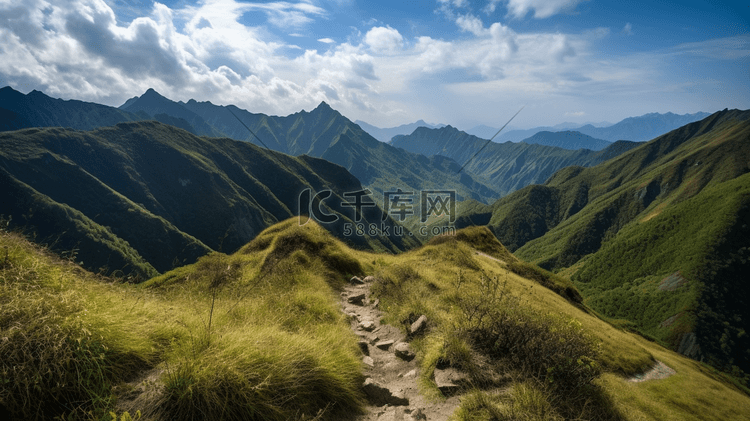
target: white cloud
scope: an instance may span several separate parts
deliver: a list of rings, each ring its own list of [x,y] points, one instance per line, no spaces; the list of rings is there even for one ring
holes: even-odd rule
[[[609,36],[609,28],[595,28],[579,33],[516,32],[510,24],[483,22],[463,1],[445,0],[440,3],[459,11],[448,15],[455,24],[454,33],[462,32],[457,38],[407,37],[381,21],[362,34],[357,27],[339,45],[331,38],[320,38],[320,51],[283,42],[268,25],[285,23],[300,39],[295,42],[310,48],[307,28],[298,30],[293,26],[328,17],[324,10],[310,3],[246,3],[235,0],[210,0],[176,10],[158,3],[138,17],[123,24],[104,0],[31,0],[11,3],[0,0],[0,83],[24,91],[39,89],[50,95],[120,105],[127,98],[141,94],[150,87],[175,100],[199,99],[222,104],[234,104],[255,112],[284,115],[313,107],[324,100],[349,117],[387,126],[423,118],[455,124],[457,118],[478,118],[497,112],[498,104],[512,102],[515,109],[527,101],[532,104],[519,118],[534,111],[534,103],[544,103],[545,111],[561,115],[572,110],[589,110],[588,119],[614,119],[609,115],[595,114],[590,103],[601,103],[603,98],[644,97],[655,92],[671,92],[689,89],[660,76],[674,57],[741,59],[750,56],[750,37],[742,36],[685,44],[649,54],[620,56],[601,55],[595,50]],[[267,24],[253,28],[240,23],[248,12],[267,17]],[[539,17],[551,12],[532,1],[511,1],[507,5],[523,3]],[[554,10],[564,11],[578,3],[554,1]]]
[[[247,10],[256,10],[261,11],[267,14],[269,23],[281,28],[296,27],[304,26],[314,20],[309,16],[321,16],[325,15],[325,10],[312,4],[303,2],[299,3],[282,2],[260,3],[242,3],[242,9]],[[223,3],[223,1],[218,2]]]
[[[468,5],[468,1],[466,0],[438,0],[438,4],[439,3],[443,5],[452,6],[459,8],[460,8],[464,7]]]
[[[401,50],[403,43],[403,37],[397,30],[390,27],[374,27],[365,34],[364,41],[370,48],[373,52],[383,54],[391,54],[399,52]]]
[[[625,24],[621,32],[622,34],[627,35],[632,35],[632,24],[629,22]]]
[[[711,59],[728,60],[735,60],[750,57],[750,35],[741,35],[731,37],[715,39],[697,42],[685,43],[678,45],[672,49],[674,54],[689,54],[704,57]]]
[[[509,14],[517,18],[523,18],[532,10],[534,10],[534,17],[541,19],[574,9],[580,3],[586,0],[508,0],[507,6]]]
[[[456,23],[462,31],[470,32],[478,36],[484,35],[486,31],[481,20],[475,16],[469,14],[459,16],[456,20]]]

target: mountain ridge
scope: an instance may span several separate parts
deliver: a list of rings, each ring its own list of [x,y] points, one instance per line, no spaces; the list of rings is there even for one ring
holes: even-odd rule
[[[14,226],[23,226],[25,221],[32,221],[41,239],[55,234],[57,226],[69,226],[58,209],[63,204],[82,213],[80,228],[69,232],[60,247],[74,249],[76,240],[96,234],[100,238],[116,236],[129,244],[112,242],[112,255],[142,256],[158,273],[171,269],[174,263],[185,264],[212,250],[235,251],[269,225],[297,214],[302,190],[307,188],[314,192],[330,190],[334,193],[325,203],[326,212],[337,215],[338,220],[327,227],[337,236],[344,238],[345,225],[358,217],[345,204],[344,193],[364,190],[359,181],[341,166],[316,158],[305,156],[296,158],[230,139],[197,137],[186,131],[153,121],[122,123],[88,132],[57,128],[29,129],[0,133],[0,166],[9,180],[18,180],[12,193],[10,183],[3,183],[3,192],[22,202],[6,203],[2,212],[12,218]],[[347,239],[353,246],[395,252],[419,244],[408,236],[393,236],[393,219],[380,220],[383,212],[373,205],[363,211],[363,224],[389,225],[391,235],[369,239],[355,235]],[[94,258],[92,249],[79,252],[88,267],[95,271],[107,266],[107,258]],[[32,217],[44,203],[51,220],[58,221],[49,225]],[[134,256],[134,262],[128,266],[134,275],[149,277],[153,271],[139,268]],[[118,266],[107,270],[124,270],[124,266]],[[329,177],[323,179],[316,170]]]
[[[474,207],[461,217],[465,222],[491,215],[487,225],[504,244],[519,257],[551,270],[561,270],[572,278],[593,309],[636,330],[694,358],[704,358],[720,369],[731,373],[737,366],[741,377],[750,370],[750,355],[742,350],[748,348],[741,331],[748,329],[746,307],[733,297],[747,293],[737,272],[750,245],[740,234],[746,231],[747,224],[741,222],[750,204],[750,193],[746,190],[750,163],[750,111],[723,110],[697,122],[681,127],[596,166],[563,168],[541,185],[528,186],[500,199],[492,205]],[[658,287],[671,280],[687,287],[666,292]],[[719,346],[727,340],[736,345]],[[723,280],[714,273],[725,273]]]

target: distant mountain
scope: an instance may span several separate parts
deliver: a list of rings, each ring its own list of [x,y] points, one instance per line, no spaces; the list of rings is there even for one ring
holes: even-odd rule
[[[208,102],[199,102],[191,100],[183,105],[217,129],[238,140],[243,140],[292,155],[304,154],[322,158],[343,166],[361,181],[364,186],[371,189],[382,200],[384,192],[395,188],[410,189],[416,191],[431,189],[453,189],[461,199],[471,198],[486,202],[495,200],[500,193],[490,186],[488,181],[471,173],[457,174],[458,164],[445,159],[430,159],[401,150],[378,140],[324,102],[310,112],[303,111],[282,117],[251,113],[233,106],[218,106]],[[249,133],[242,123],[248,126],[258,138]]]
[[[54,99],[41,92],[35,90],[26,95],[9,87],[0,88],[0,130],[15,130],[30,127],[66,127],[79,130],[90,130],[98,127],[114,125],[123,122],[147,119],[148,115],[139,115],[107,106],[83,101]]]
[[[380,128],[369,124],[360,120],[356,120],[354,123],[358,125],[373,137],[383,142],[389,143],[394,136],[402,134],[409,134],[419,127],[437,128],[446,126],[441,124],[437,125],[432,125],[427,123],[422,120],[419,120],[413,123],[406,124],[390,128]]]
[[[710,114],[703,112],[692,114],[679,115],[671,113],[662,114],[656,113],[651,113],[636,117],[629,117],[615,124],[605,122],[580,125],[573,123],[563,123],[553,126],[544,126],[521,130],[511,130],[502,132],[494,141],[499,142],[519,142],[536,134],[543,131],[556,132],[566,130],[579,132],[595,138],[614,142],[620,140],[639,141],[647,141],[687,124],[706,118]]]
[[[498,132],[499,128],[497,128],[485,125],[479,125],[464,131],[467,133],[473,135],[482,139],[490,139]]]
[[[521,141],[529,144],[535,144],[559,147],[565,149],[573,150],[582,149],[589,149],[595,151],[601,150],[611,145],[613,143],[608,141],[594,138],[576,131],[563,131],[557,132],[541,131],[526,139]]]
[[[501,242],[521,258],[533,261],[550,270],[562,270],[569,274],[583,294],[586,303],[600,314],[623,323],[688,356],[700,358],[725,371],[734,372],[734,366],[750,374],[750,342],[744,332],[750,331],[750,312],[745,300],[749,293],[746,276],[750,268],[750,169],[750,111],[724,110],[697,122],[688,124],[591,168],[567,167],[554,174],[545,184],[529,186],[502,198],[492,205],[477,205],[468,208],[459,218],[464,221],[483,221],[491,214],[488,225]]]
[[[35,234],[38,241],[46,242],[59,251],[77,251],[77,258],[90,270],[147,277],[193,261],[212,250],[233,252],[251,240],[266,227],[297,214],[301,192],[307,188],[315,192],[331,190],[334,194],[323,203],[325,212],[340,217],[335,224],[320,224],[354,247],[394,252],[415,246],[417,242],[409,235],[394,235],[394,221],[388,218],[383,222],[391,228],[388,236],[346,236],[344,224],[355,219],[354,209],[342,204],[354,199],[342,197],[344,193],[362,191],[361,183],[342,167],[323,160],[307,156],[293,157],[229,139],[197,137],[186,131],[154,121],[120,124],[87,132],[56,128],[36,128],[0,133],[0,193],[4,198],[0,213],[11,218],[12,227],[21,227]],[[362,222],[381,226],[382,212],[376,207],[366,207]]]
[[[647,141],[690,123],[706,118],[710,113],[701,112],[690,114],[679,115],[669,112],[665,114],[651,113],[636,117],[627,118],[611,126],[605,127],[595,127],[591,125],[587,125],[580,127],[575,130],[596,138],[612,141],[622,140],[639,141]]]
[[[0,89],[0,129],[13,130],[28,127],[68,127],[81,130],[88,130],[128,121],[154,120],[183,129],[193,134],[217,137],[226,136],[289,154],[323,157],[346,167],[382,200],[384,191],[394,188],[417,190],[442,188],[455,190],[460,198],[471,198],[485,202],[494,201],[500,194],[488,186],[488,182],[469,174],[457,175],[447,160],[431,160],[393,148],[376,140],[359,127],[324,103],[311,112],[304,111],[283,117],[254,114],[234,106],[222,107],[211,103],[191,100],[186,103],[172,101],[150,89],[140,96],[134,97],[125,102],[120,109],[92,103],[54,99],[35,91],[26,95],[9,88]],[[228,110],[242,119],[262,140],[252,135]]]
[[[183,104],[172,101],[161,95],[153,89],[149,88],[142,96],[131,98],[122,105],[120,109],[133,113],[142,112],[155,119],[164,123],[185,129],[196,135],[203,136],[219,137],[225,135],[221,131],[216,129],[206,122],[203,118],[186,108]]]
[[[597,152],[589,150],[570,150],[544,145],[507,142],[500,144],[470,135],[451,126],[447,126],[440,129],[419,128],[409,135],[402,135],[394,137],[392,144],[407,151],[427,156],[438,155],[445,156],[464,166],[464,171],[489,180],[494,188],[504,194],[512,192],[528,185],[542,183],[559,169],[573,165],[591,166],[610,158],[636,145],[627,141]]]
[[[551,126],[538,127],[530,129],[515,129],[511,126],[505,128],[494,141],[499,142],[503,142],[510,141],[517,142],[529,137],[541,131],[546,131],[555,132],[567,130],[574,130],[582,125],[578,123],[564,122]],[[464,131],[467,133],[483,139],[489,139],[497,133],[500,128],[483,125],[480,125]],[[602,120],[602,122],[585,124],[591,124],[597,127],[605,127],[613,124]]]

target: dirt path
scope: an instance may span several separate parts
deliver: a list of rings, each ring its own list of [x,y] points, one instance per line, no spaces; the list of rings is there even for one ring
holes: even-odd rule
[[[663,379],[675,374],[675,370],[669,367],[661,361],[656,360],[656,364],[648,370],[642,373],[633,375],[627,379],[630,382],[642,382],[646,381],[653,380]]]
[[[406,421],[419,420],[440,421],[447,420],[459,404],[458,396],[451,397],[442,402],[427,401],[419,392],[418,387],[419,369],[406,337],[398,328],[380,322],[382,315],[378,307],[378,301],[370,301],[370,287],[375,278],[368,276],[360,283],[356,281],[347,285],[342,295],[342,304],[344,313],[350,316],[352,330],[361,338],[360,345],[363,351],[363,361],[366,367],[365,373],[367,377],[364,386],[369,402],[366,414],[356,418],[356,421]]]

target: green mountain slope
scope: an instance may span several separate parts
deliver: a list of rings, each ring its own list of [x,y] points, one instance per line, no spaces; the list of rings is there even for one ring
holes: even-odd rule
[[[366,407],[365,377],[370,374],[350,318],[341,312],[341,293],[351,275],[374,275],[366,302],[377,298],[384,319],[376,321],[407,332],[415,315],[427,315],[426,329],[407,338],[418,366],[419,393],[427,401],[446,398],[434,379],[446,369],[464,379],[452,390],[457,407],[453,414],[442,414],[458,420],[516,419],[541,420],[562,419],[703,421],[745,420],[750,409],[750,398],[708,367],[604,322],[533,280],[516,274],[507,266],[515,260],[485,227],[463,230],[402,254],[379,254],[351,249],[314,222],[300,227],[293,218],[265,229],[257,238],[231,255],[214,253],[139,285],[111,282],[54,257],[15,234],[0,229],[0,280],[0,415],[5,419],[104,419],[138,417],[151,420],[341,420],[383,417],[386,407]],[[668,378],[632,381],[657,362],[675,371]]]
[[[411,135],[394,137],[391,144],[410,152],[422,154],[426,156],[441,155],[448,157],[463,165],[465,171],[490,180],[492,186],[503,194],[507,194],[531,184],[541,184],[559,169],[573,165],[592,166],[617,153],[621,153],[636,144],[628,142],[614,145],[597,152],[589,150],[570,150],[544,145],[506,142],[501,144],[487,141],[458,130],[450,126],[439,129],[418,128]]]
[[[194,134],[216,137],[224,136],[224,134],[207,123],[202,118],[179,103],[174,102],[165,98],[152,89],[148,89],[142,96],[132,98],[125,103],[120,109],[134,113],[145,113],[150,117],[167,124],[173,125],[189,131]]]
[[[180,129],[152,121],[121,124],[88,132],[57,128],[28,129],[0,134],[0,165],[6,178],[15,182],[2,184],[3,193],[18,200],[4,202],[0,214],[11,216],[14,224],[23,225],[36,211],[35,198],[43,198],[46,207],[63,204],[84,214],[87,222],[65,235],[71,238],[60,246],[68,247],[78,238],[96,236],[89,231],[110,232],[130,246],[119,243],[107,248],[110,254],[140,256],[160,272],[192,261],[211,250],[234,251],[256,236],[264,227],[297,214],[301,192],[309,188],[315,193],[328,189],[334,193],[322,203],[324,211],[339,216],[335,223],[325,225],[340,238],[345,236],[346,224],[355,222],[354,208],[345,207],[343,193],[363,190],[360,182],[340,166],[306,156],[296,158],[259,148],[249,143],[223,139],[200,138]],[[418,243],[408,235],[398,236],[391,229],[389,236],[369,237],[353,235],[346,238],[354,247],[396,251],[412,247]],[[133,269],[144,263],[135,258],[123,267],[121,261],[92,257],[106,252],[80,248],[79,255],[87,267],[96,270],[105,266],[109,270],[133,270],[135,274],[147,277],[152,272]],[[367,207],[362,215],[362,223],[395,226],[391,218],[381,222],[382,212],[376,207]],[[31,224],[40,239],[58,235],[64,222]]]
[[[184,106],[202,117],[210,124],[233,138],[261,145],[231,113],[229,109],[258,136],[262,143],[272,149],[293,155],[305,154],[322,158],[343,166],[354,175],[382,201],[382,192],[398,189],[419,191],[429,189],[456,190],[458,197],[490,202],[500,196],[498,192],[486,179],[469,173],[456,175],[458,166],[442,159],[436,161],[422,158],[417,154],[409,153],[379,141],[324,102],[310,112],[304,111],[283,117],[270,116],[250,113],[233,106],[222,107],[206,102],[191,101]]]
[[[750,111],[725,110],[671,132],[595,167],[569,167],[558,172],[543,185],[527,187],[501,199],[491,206],[492,215],[488,225],[498,238],[520,257],[537,263],[544,268],[556,270],[567,268],[590,306],[607,317],[627,320],[634,328],[685,354],[710,361],[716,366],[731,372],[733,366],[750,373],[750,366],[744,334],[750,327],[744,299],[748,293],[743,273],[747,252],[748,173],[750,169]],[[486,213],[486,208],[474,212]]]

